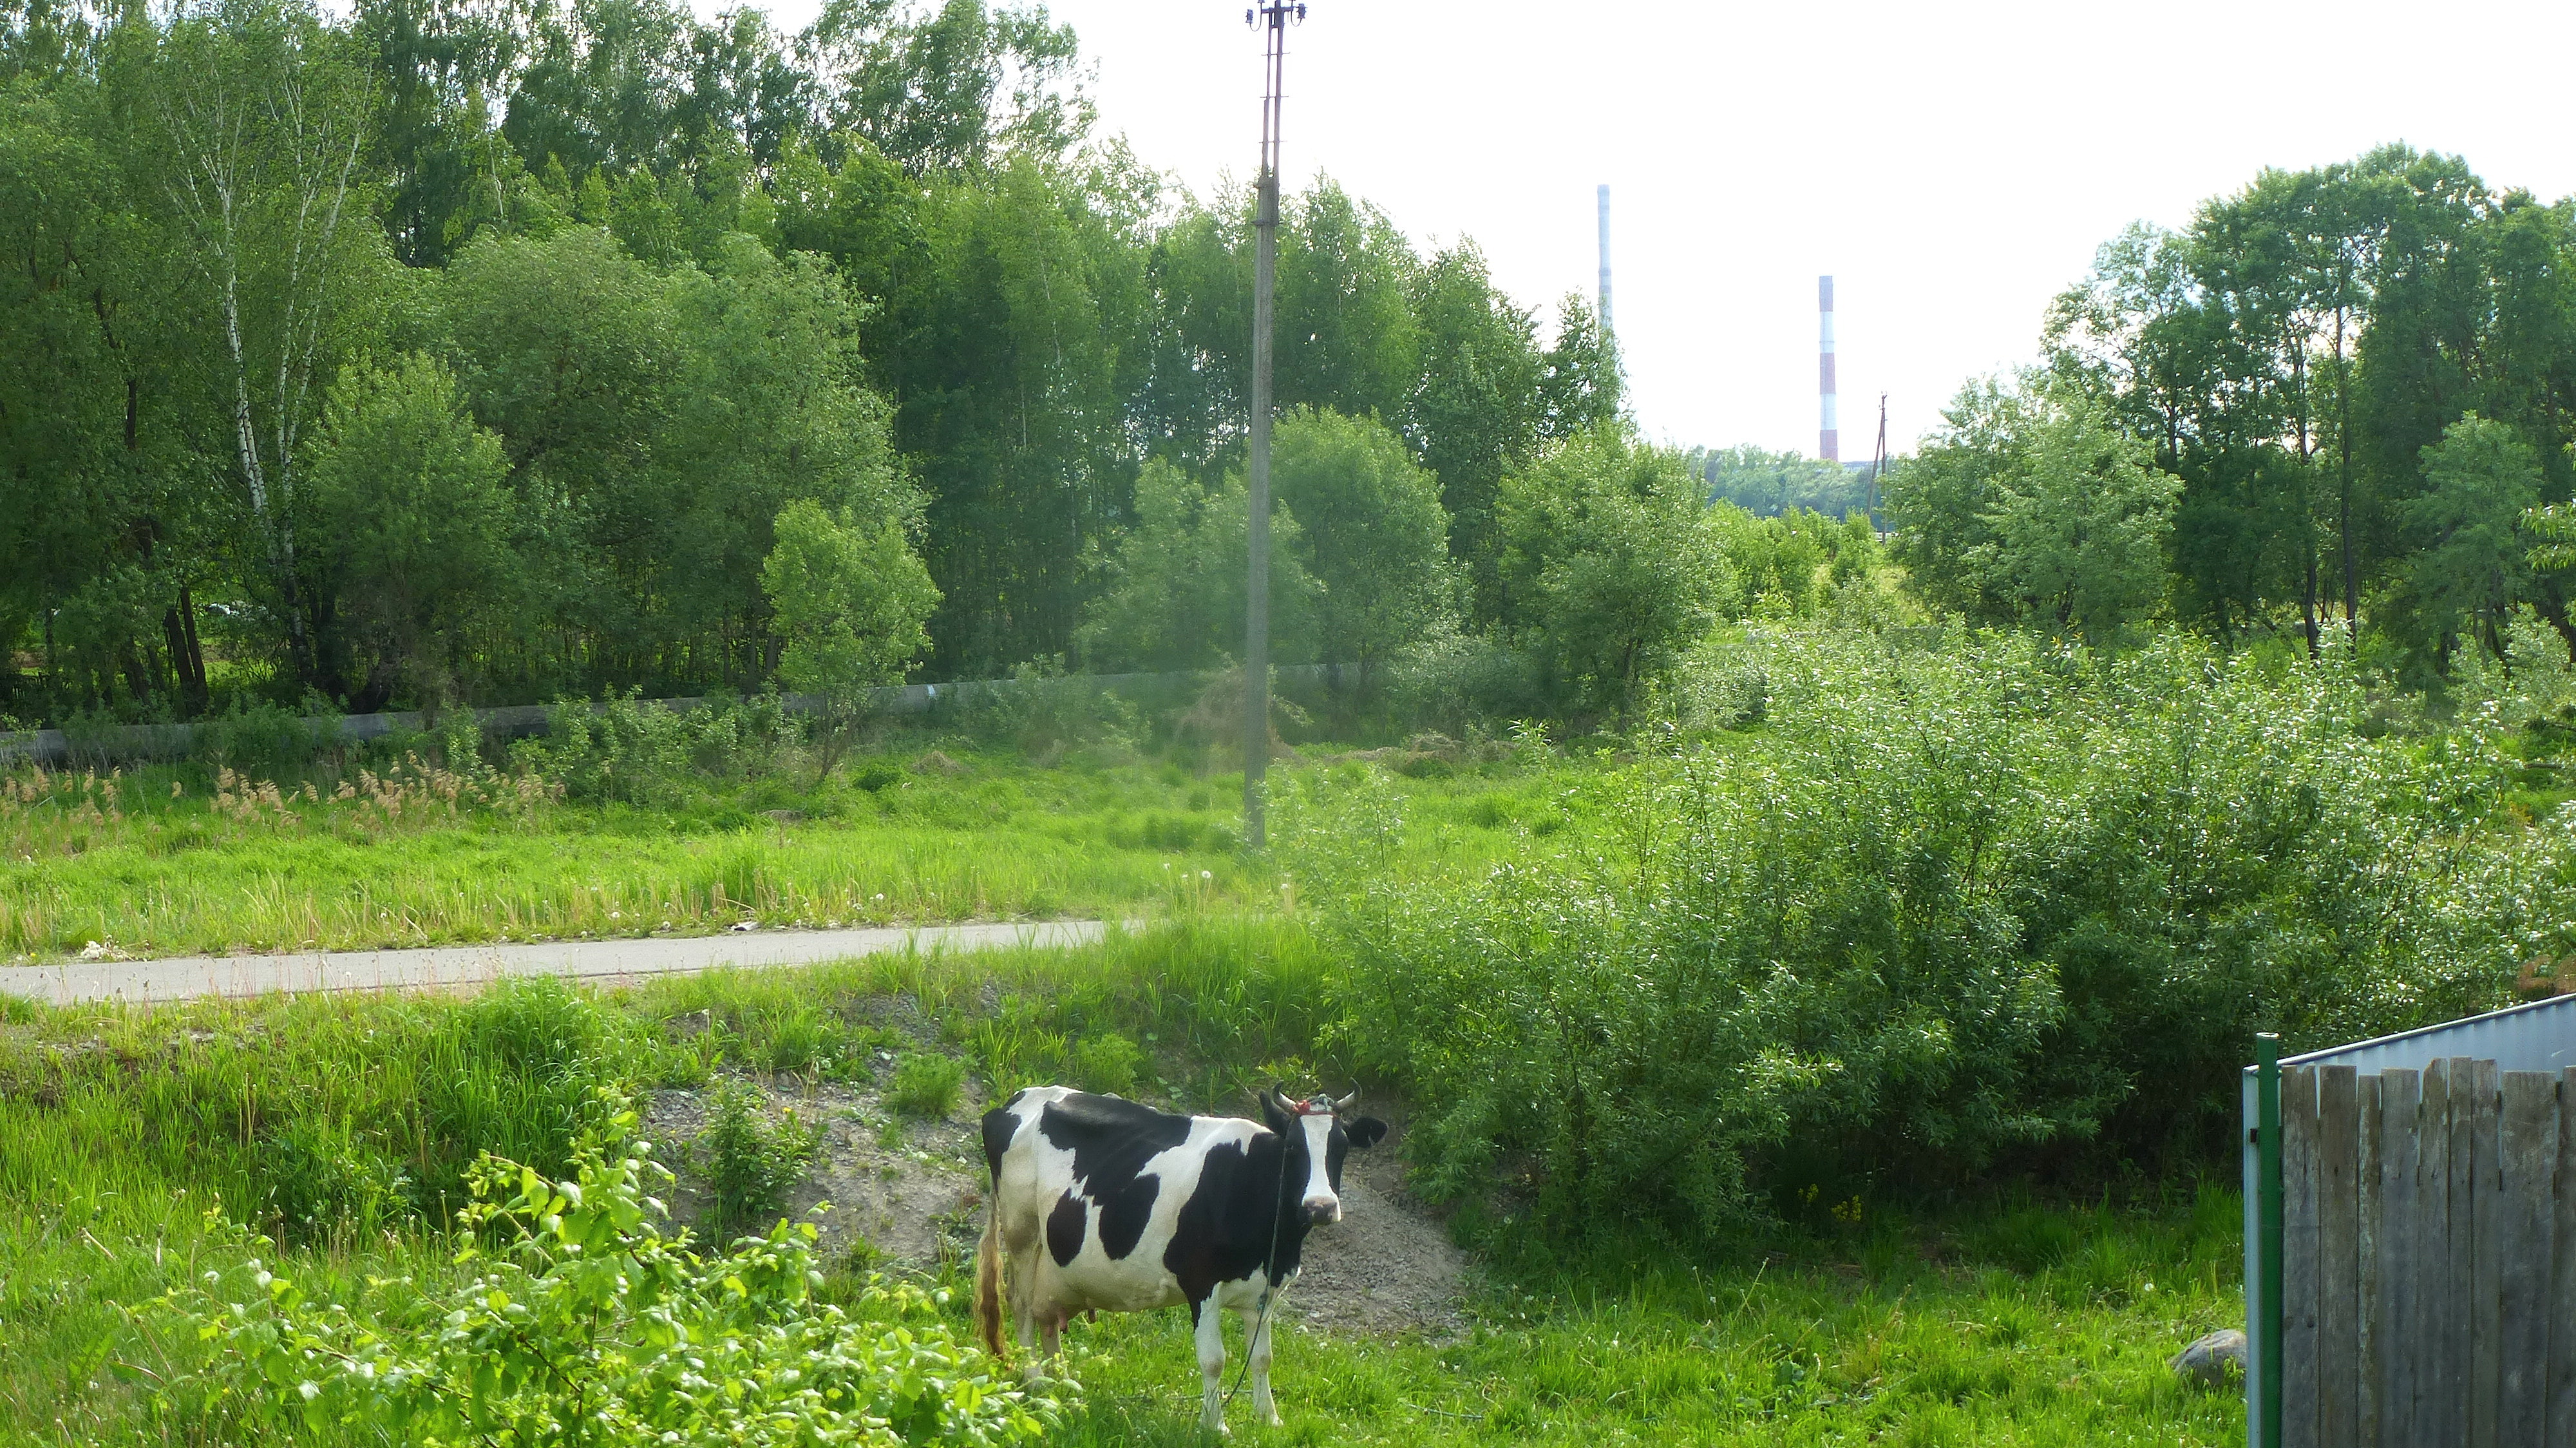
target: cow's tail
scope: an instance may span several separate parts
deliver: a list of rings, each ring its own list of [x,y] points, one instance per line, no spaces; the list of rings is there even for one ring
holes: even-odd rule
[[[987,1202],[987,1223],[976,1252],[975,1313],[978,1326],[987,1349],[998,1360],[1008,1360],[1002,1324],[1002,1266],[1000,1245],[998,1173],[994,1190]]]

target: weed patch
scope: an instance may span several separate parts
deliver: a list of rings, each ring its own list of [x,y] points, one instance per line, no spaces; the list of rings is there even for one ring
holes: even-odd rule
[[[898,1110],[914,1116],[945,1117],[956,1108],[965,1075],[964,1064],[954,1058],[936,1054],[920,1053],[904,1056],[895,1069],[887,1100]]]
[[[726,1236],[759,1225],[763,1218],[773,1216],[816,1152],[820,1133],[815,1124],[800,1120],[792,1105],[784,1109],[783,1120],[770,1121],[762,1092],[745,1081],[727,1079],[714,1093],[706,1129],[690,1147],[690,1159],[706,1183],[715,1228]]]

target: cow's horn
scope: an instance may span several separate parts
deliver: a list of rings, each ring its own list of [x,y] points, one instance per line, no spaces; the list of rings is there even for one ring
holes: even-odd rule
[[[1333,1106],[1336,1113],[1350,1109],[1358,1101],[1360,1093],[1355,1087],[1354,1091],[1343,1097],[1333,1100]]]

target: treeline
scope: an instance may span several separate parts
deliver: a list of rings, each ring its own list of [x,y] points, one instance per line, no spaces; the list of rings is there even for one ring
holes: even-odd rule
[[[1073,35],[1039,10],[841,0],[793,37],[746,9],[701,22],[665,0],[366,0],[343,18],[292,0],[211,0],[164,12],[44,0],[0,5],[0,712],[23,719],[195,717],[246,696],[360,708],[537,700],[565,692],[758,690],[792,658],[843,681],[991,676],[1022,666],[1220,665],[1227,654],[1221,541],[1235,527],[1251,333],[1247,198],[1192,198],[1092,127]],[[1382,213],[1321,178],[1292,202],[1280,244],[1278,395],[1282,404],[1283,662],[1328,655],[1372,665],[1407,634],[1521,640],[1542,626],[1521,599],[1589,610],[1607,645],[1513,646],[1559,681],[1629,677],[1654,644],[1540,540],[1511,541],[1513,484],[1580,436],[1605,468],[1636,454],[1668,493],[1685,464],[1629,443],[1612,349],[1576,296],[1547,327],[1495,288],[1472,241],[1423,254]]]
[[[1874,512],[1879,505],[1882,480],[1878,463],[1852,466],[1791,452],[1774,453],[1756,446],[1741,445],[1727,448],[1692,450],[1693,469],[1706,480],[1711,501],[1724,500],[1759,516],[1782,516],[1801,509],[1843,519],[1855,512]]]
[[[2576,491],[2576,290],[2576,204],[2488,186],[2459,159],[2392,146],[2340,165],[2264,173],[2241,192],[2208,201],[2181,232],[2138,225],[2102,248],[2093,274],[2054,303],[2039,366],[1964,390],[1942,428],[1891,482],[1886,513],[1917,591],[1934,607],[1984,619],[2020,619],[2106,641],[2140,619],[2161,614],[2234,641],[2285,637],[2311,650],[2340,633],[2379,665],[2424,685],[2448,675],[2463,649],[2501,657],[2524,608],[2572,639],[2567,581],[2549,544],[2568,527],[2554,509]]]

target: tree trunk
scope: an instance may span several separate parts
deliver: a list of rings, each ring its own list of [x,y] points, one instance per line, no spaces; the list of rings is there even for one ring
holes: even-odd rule
[[[272,499],[248,383],[248,373],[239,314],[237,271],[229,254],[225,260],[227,274],[223,310],[235,381],[234,417],[238,461],[262,535],[288,636],[290,661],[299,683],[312,684],[316,668],[297,582],[292,525]]]
[[[196,703],[188,666],[185,632],[177,607],[173,605],[166,609],[162,623],[165,649],[183,706],[190,712],[195,712]]]
[[[2348,368],[2344,364],[2346,309],[2338,305],[2334,340],[2337,380],[2339,475],[2339,538],[2343,578],[2345,615],[2349,639],[2357,645],[2357,574],[2352,535],[2352,491]]]
[[[202,707],[211,707],[210,682],[200,633],[196,623],[192,592],[183,582],[181,597],[182,616],[185,627],[191,674]]]
[[[148,650],[137,646],[130,636],[119,650],[120,662],[118,667],[124,677],[130,694],[138,707],[149,707],[153,693],[153,674],[147,658]]]
[[[2319,619],[2318,572],[2312,504],[2306,492],[2312,448],[2303,346],[2294,345],[2292,351],[2294,382],[2297,393],[2297,440],[2301,467],[2298,474],[2300,525],[2298,533],[2303,555],[2302,621],[2305,640],[2312,660],[2320,650],[2321,639]]]
[[[2303,630],[2311,658],[2316,656],[2321,646],[2321,634],[2319,618],[2319,571],[2312,538],[2303,539],[2305,560],[2302,606]]]
[[[209,35],[202,49],[181,52],[163,96],[162,116],[175,154],[168,189],[199,250],[191,259],[216,291],[231,379],[237,461],[282,613],[292,667],[302,683],[314,683],[317,663],[297,573],[293,518],[297,440],[314,385],[335,268],[334,250],[366,128],[365,88],[298,52],[277,70]],[[253,256],[286,262],[278,297],[262,301],[261,355],[254,359],[244,323],[243,267]],[[282,191],[282,232],[258,223],[262,188]],[[249,382],[259,374],[273,415],[263,428]],[[275,134],[260,134],[263,115]]]

